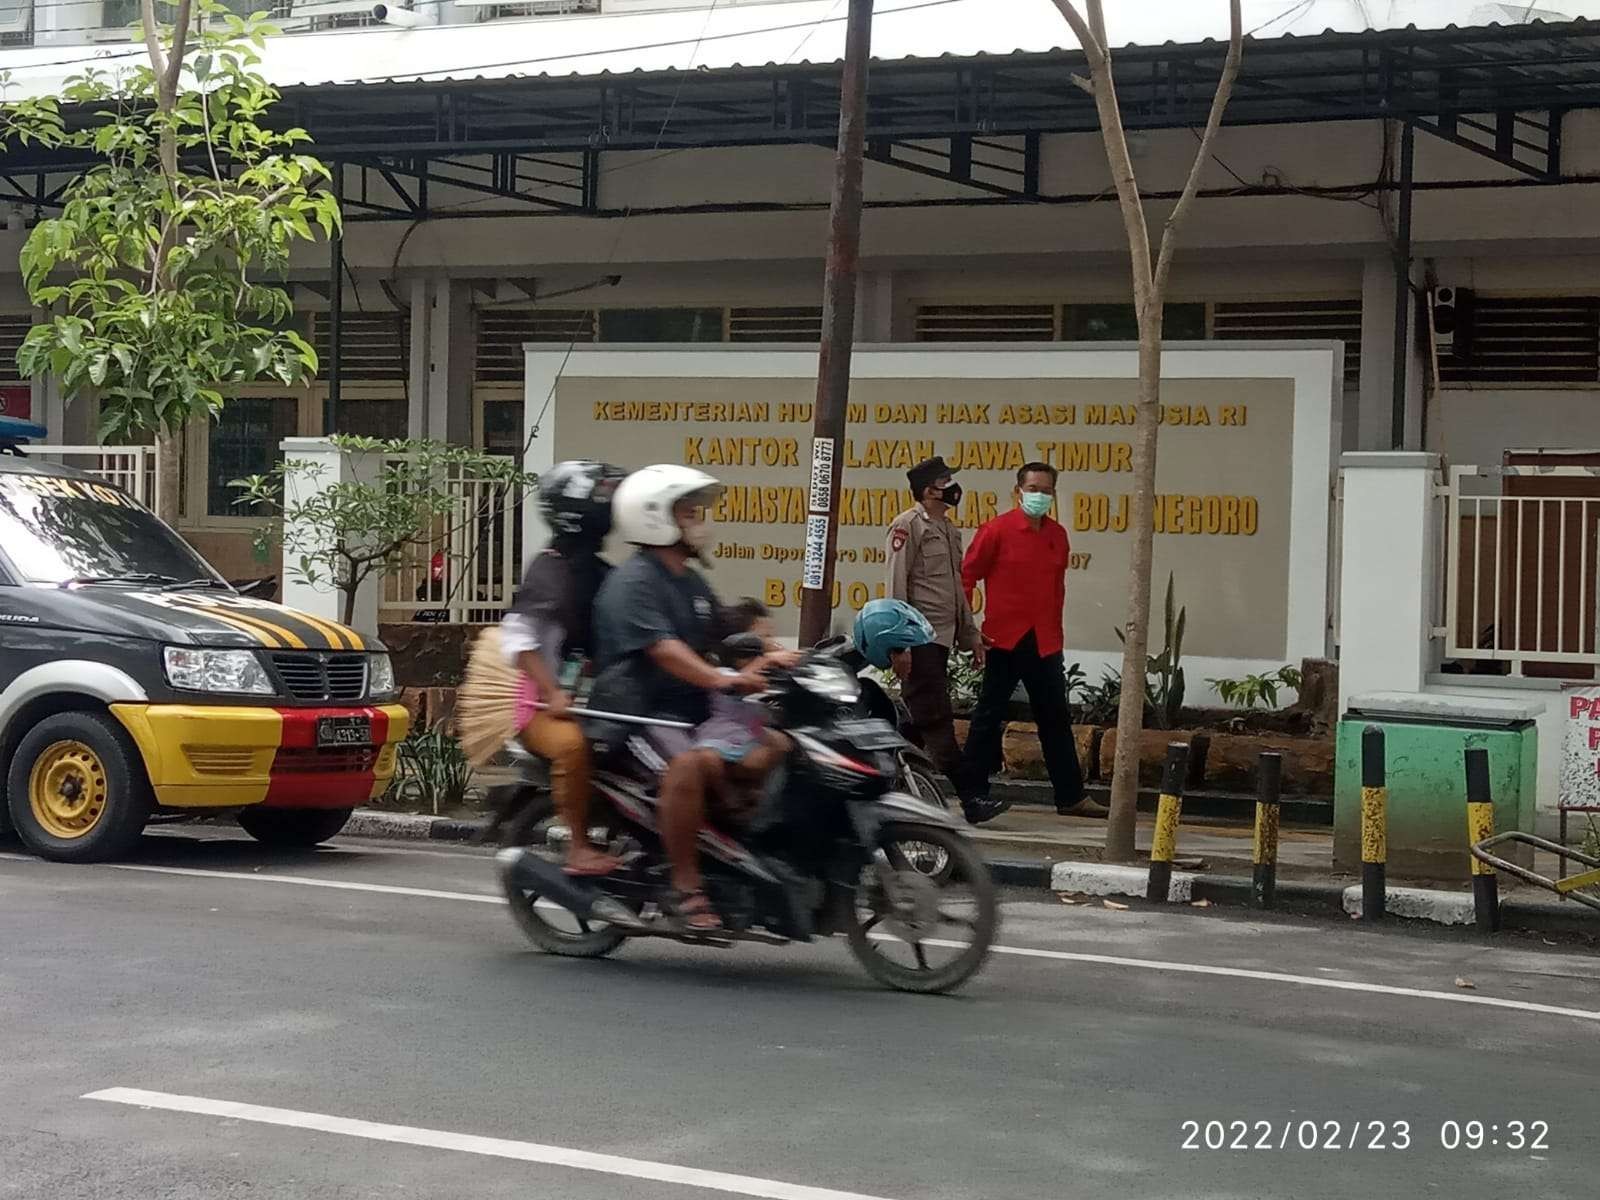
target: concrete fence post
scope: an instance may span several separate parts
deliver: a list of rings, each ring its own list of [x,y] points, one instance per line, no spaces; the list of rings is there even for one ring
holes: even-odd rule
[[[321,491],[346,482],[377,478],[381,464],[376,455],[352,455],[338,450],[328,438],[287,438],[281,443],[287,464],[304,464],[298,469],[292,467],[285,472],[285,512],[290,513]],[[282,596],[284,605],[324,620],[345,623],[344,594],[327,575],[326,567],[319,567],[320,578],[314,583],[306,581],[300,574],[299,556],[286,547],[282,572]],[[373,575],[358,590],[353,618],[348,624],[365,635],[378,634],[378,602],[380,575]],[[284,546],[331,546],[338,531],[289,521],[286,516]]]

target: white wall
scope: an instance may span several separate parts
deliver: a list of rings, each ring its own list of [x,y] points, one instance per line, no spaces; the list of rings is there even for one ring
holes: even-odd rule
[[[1505,449],[1600,449],[1600,387],[1575,389],[1445,390],[1438,395],[1430,421],[1437,420],[1436,447],[1451,465],[1499,467]]]

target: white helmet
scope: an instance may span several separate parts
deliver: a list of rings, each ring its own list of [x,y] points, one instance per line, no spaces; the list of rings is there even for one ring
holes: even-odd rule
[[[720,495],[723,486],[716,478],[694,468],[671,464],[658,464],[645,467],[627,476],[617,488],[612,501],[613,530],[626,542],[641,546],[668,547],[677,545],[682,539],[682,532],[672,511],[677,503],[698,493],[705,493],[704,502],[709,505]]]

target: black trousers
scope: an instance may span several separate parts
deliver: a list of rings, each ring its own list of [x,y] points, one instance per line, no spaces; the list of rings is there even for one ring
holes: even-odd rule
[[[988,795],[990,774],[1001,760],[1001,740],[1007,705],[1019,681],[1024,686],[1034,713],[1044,758],[1058,807],[1073,807],[1083,799],[1084,785],[1071,725],[1071,711],[1066,692],[1063,653],[1040,657],[1035,636],[1031,630],[1012,650],[988,649],[983,681],[964,750],[961,782],[965,794]]]
[[[955,735],[949,689],[948,669],[949,649],[936,644],[912,647],[910,672],[902,688],[902,695],[914,728],[915,738],[940,770],[960,788],[961,750]]]

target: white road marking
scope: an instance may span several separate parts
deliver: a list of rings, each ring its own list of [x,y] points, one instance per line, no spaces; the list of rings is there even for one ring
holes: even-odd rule
[[[1138,958],[1091,953],[996,945],[992,952],[999,955],[1084,963],[1163,972],[1237,978],[1355,992],[1459,1003],[1600,1022],[1600,1011],[1564,1007],[1471,993],[1442,991],[1214,965]],[[175,875],[274,883],[488,904],[504,904],[503,896],[334,880],[310,877],[126,864],[106,864],[113,869]],[[962,943],[941,939],[926,939],[926,944],[943,948],[961,948]],[[40,861],[29,856],[3,854],[0,858],[32,862]]]
[[[341,1135],[373,1141],[402,1144],[521,1161],[775,1200],[885,1200],[868,1195],[541,1144],[455,1132],[380,1123],[316,1113],[131,1088],[115,1087],[87,1094],[84,1099]]]
[[[1168,972],[1240,978],[1329,989],[1453,1002],[1555,1015],[1600,1022],[1600,1011],[1563,1007],[1518,1000],[1379,984],[1193,963],[1133,958],[1090,953],[1001,946],[995,946],[992,951],[997,954],[1125,967]],[[926,939],[926,945],[958,949],[967,944],[943,939]]]
[[[506,901],[502,895],[480,894],[299,876],[130,864],[106,864],[113,869],[149,873],[255,882],[287,884],[319,888],[492,904],[502,904]]]

